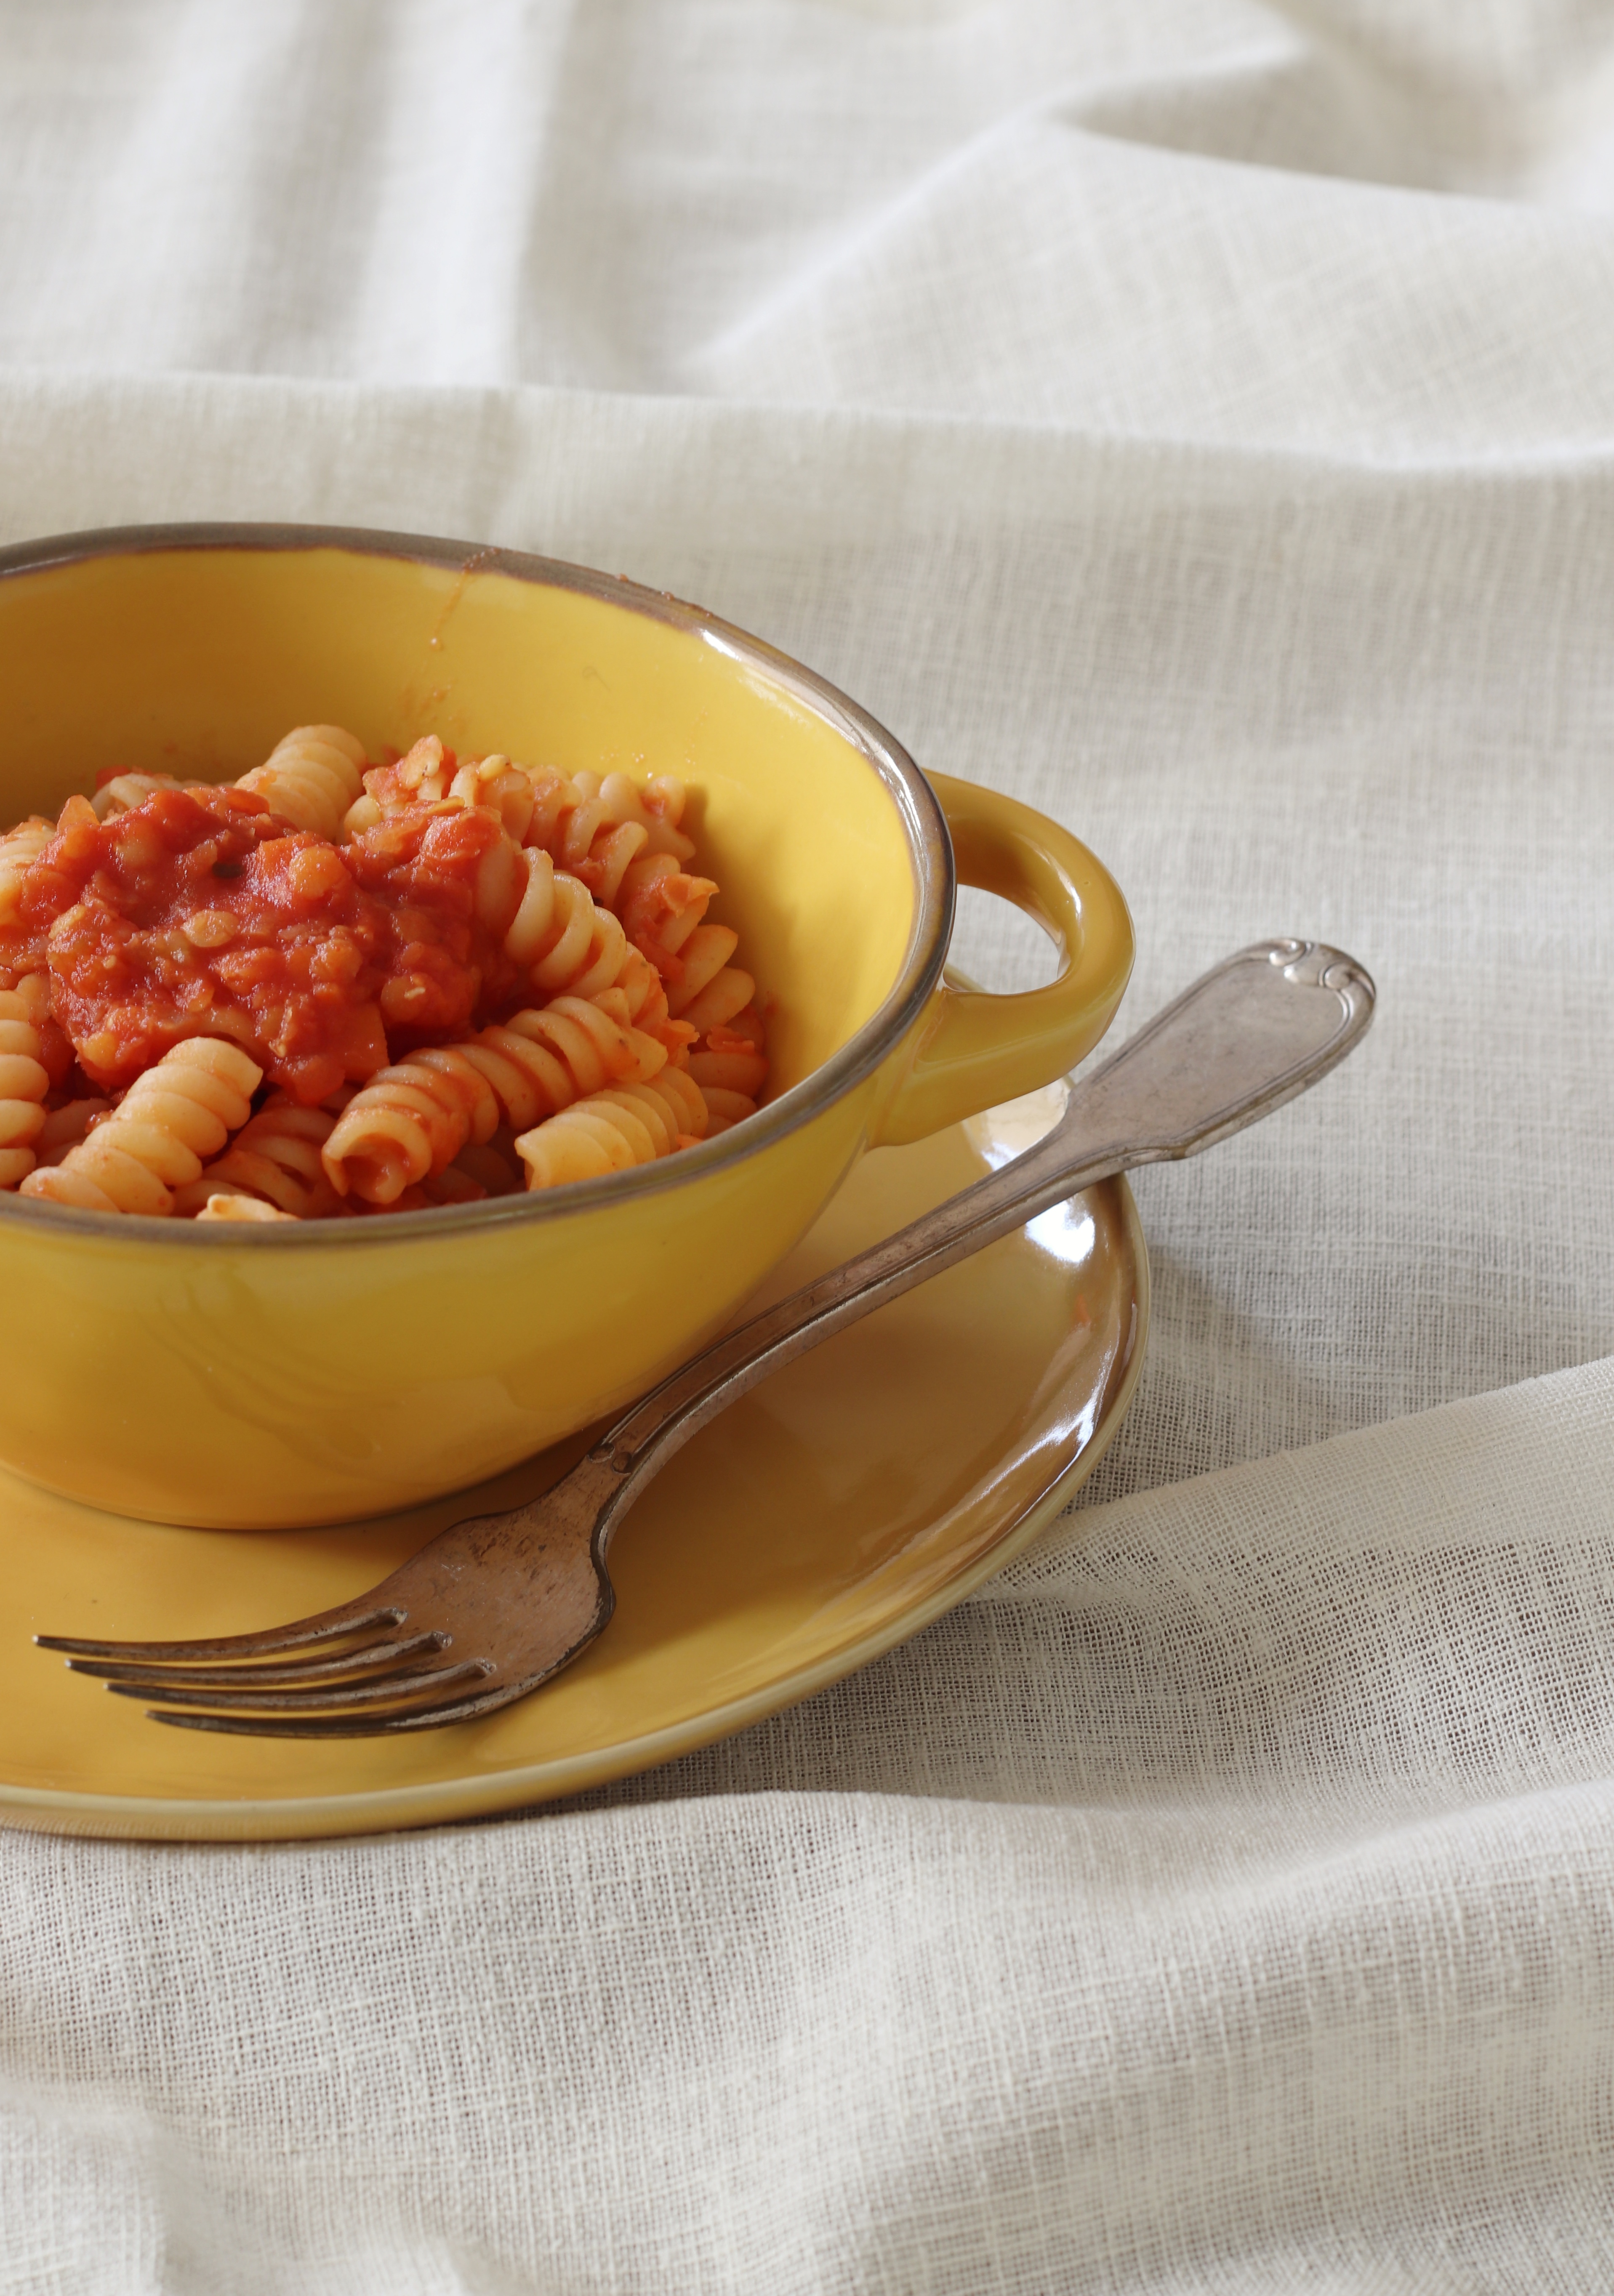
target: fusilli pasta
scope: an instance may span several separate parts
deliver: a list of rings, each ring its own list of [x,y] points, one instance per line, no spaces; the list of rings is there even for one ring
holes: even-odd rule
[[[518,1137],[515,1144],[527,1167],[529,1191],[644,1164],[700,1139],[707,1132],[707,1111],[701,1092],[684,1070],[669,1070],[650,1082],[614,1086],[588,1095]]]
[[[342,1196],[353,1192],[373,1203],[395,1202],[408,1186],[447,1169],[467,1142],[484,1144],[502,1122],[519,1130],[614,1081],[646,1081],[666,1066],[668,1052],[654,1037],[614,1016],[596,1001],[565,995],[460,1044],[422,1051],[382,1071],[348,1103],[325,1145],[322,1160],[332,1184]]]
[[[101,784],[91,801],[96,818],[104,821],[133,809],[157,791],[179,789],[183,785],[176,778],[165,775],[127,773],[117,775]]]
[[[520,856],[527,877],[520,901],[504,937],[504,948],[537,996],[548,999],[562,993],[586,997],[658,1038],[676,1060],[699,1034],[695,1027],[671,1020],[667,995],[658,972],[641,952],[630,947],[619,920],[590,895],[580,881],[555,871],[549,855],[535,848]]]
[[[714,881],[688,873],[672,855],[649,852],[635,860],[624,874],[615,906],[630,941],[653,963],[665,980],[676,983],[681,977],[684,948],[703,921],[708,906],[718,890]]]
[[[48,983],[42,975],[28,975],[14,990],[0,991],[0,1189],[12,1190],[36,1168],[36,1142],[47,1119],[44,1103],[51,1078],[41,1060],[41,1024],[48,1010]]]
[[[207,1165],[195,1180],[173,1190],[176,1213],[201,1212],[211,1199],[227,1190],[238,1197],[253,1197],[289,1216],[302,1218],[324,1217],[336,1210],[339,1199],[324,1170],[321,1152],[338,1119],[327,1109],[301,1107],[278,1094],[233,1138],[222,1156]]]
[[[528,771],[499,752],[462,763],[448,758],[438,736],[423,736],[395,764],[369,769],[364,775],[364,793],[350,806],[343,824],[344,835],[351,837],[389,816],[422,805],[477,807],[494,813],[517,844],[522,840],[534,811],[534,782]]]
[[[764,1020],[753,1003],[728,1021],[709,1026],[689,1054],[689,1072],[700,1086],[710,1112],[709,1134],[715,1134],[756,1112],[758,1096],[767,1075]]]
[[[44,1126],[34,1143],[37,1165],[45,1166],[60,1164],[73,1147],[80,1144],[98,1119],[111,1112],[113,1103],[109,1099],[92,1097],[71,1101],[46,1114]]]
[[[624,809],[619,815],[602,799],[596,776],[568,778],[542,768],[532,775],[536,802],[524,837],[529,848],[545,851],[569,874],[578,878],[607,908],[613,906],[626,870],[649,843],[649,824]]]
[[[238,1046],[217,1038],[195,1037],[176,1045],[132,1084],[115,1110],[55,1167],[33,1170],[21,1184],[23,1195],[94,1210],[170,1215],[174,1209],[171,1189],[199,1177],[204,1156],[216,1155],[231,1132],[246,1124],[262,1071]]]
[[[364,747],[353,735],[339,726],[318,725],[296,728],[280,741],[263,765],[239,777],[235,785],[261,796],[280,818],[332,841],[340,836],[346,814],[361,791],[361,774],[366,760]]]
[[[0,836],[0,927],[9,922],[16,913],[21,892],[23,873],[50,841],[54,833],[54,824],[41,816],[31,816]]]
[[[752,1002],[756,986],[752,976],[729,962],[738,944],[738,935],[727,927],[700,924],[682,945],[676,977],[666,986],[668,1013],[684,1021],[699,1037],[730,1022]]]

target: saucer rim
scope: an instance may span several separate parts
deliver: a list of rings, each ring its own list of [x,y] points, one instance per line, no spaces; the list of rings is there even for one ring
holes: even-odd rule
[[[194,1843],[263,1842],[357,1838],[496,1816],[561,1801],[668,1763],[788,1710],[913,1638],[963,1602],[1035,1540],[1089,1478],[1109,1449],[1130,1406],[1148,1349],[1152,1279],[1145,1236],[1128,1181],[1123,1173],[1101,1185],[1116,1186],[1136,1276],[1127,1362],[1087,1441],[1020,1513],[944,1585],[873,1628],[753,1691],[636,1737],[539,1762],[409,1784],[301,1797],[215,1799],[97,1794],[0,1783],[0,1824],[53,1835]]]

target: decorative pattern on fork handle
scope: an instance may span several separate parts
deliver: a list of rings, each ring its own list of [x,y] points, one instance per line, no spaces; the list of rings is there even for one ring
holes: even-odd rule
[[[846,1325],[1101,1179],[1142,1164],[1190,1157],[1257,1120],[1319,1080],[1358,1043],[1372,1018],[1374,984],[1356,960],[1322,943],[1286,939],[1256,944],[1208,972],[1074,1090],[1062,1119],[1033,1148],[887,1240],[746,1323],[670,1374],[626,1412],[576,1467],[528,1506],[455,1524],[356,1601],[266,1632],[188,1642],[123,1644],[44,1636],[35,1639],[119,1694],[146,1699],[151,1718],[185,1727],[236,1734],[321,1737],[397,1734],[473,1718],[527,1695],[570,1663],[608,1623],[615,1602],[605,1562],[612,1531],[651,1479],[684,1442],[750,1387]]]

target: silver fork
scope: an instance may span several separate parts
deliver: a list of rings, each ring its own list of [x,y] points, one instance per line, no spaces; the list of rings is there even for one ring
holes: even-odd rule
[[[34,1639],[119,1694],[148,1700],[150,1718],[192,1729],[287,1737],[346,1737],[424,1729],[482,1716],[524,1696],[568,1665],[606,1626],[615,1603],[605,1560],[613,1530],[645,1486],[680,1447],[741,1394],[831,1334],[1100,1179],[1143,1164],[1189,1157],[1251,1123],[1316,1082],[1350,1052],[1372,1021],[1374,984],[1353,958],[1322,944],[1284,939],[1248,947],[1204,975],[1075,1090],[1061,1122],[1023,1155],[709,1347],[640,1398],[569,1472],[527,1506],[452,1525],[366,1594],[337,1607],[263,1632],[184,1642],[112,1643],[46,1635]]]

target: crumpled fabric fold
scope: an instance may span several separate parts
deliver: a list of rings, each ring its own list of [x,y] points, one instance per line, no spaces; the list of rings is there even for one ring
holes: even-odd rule
[[[581,560],[698,599],[824,672],[930,766],[1012,791],[1085,836],[1127,890],[1140,948],[1119,1034],[1231,948],[1275,931],[1320,936],[1361,957],[1381,992],[1370,1038],[1321,1089],[1197,1162],[1135,1177],[1154,1275],[1149,1358],[1126,1425],[1071,1512],[975,1599],[867,1670],[730,1741],[564,1806],[407,1838],[204,1849],[0,1833],[0,2291],[332,2292],[936,2292],[1585,2291],[1607,2280],[1614,1979],[1614,1101],[1609,632],[1614,626],[1613,12],[1562,0],[1501,0],[1480,18],[1375,1],[976,6],[965,0],[322,9],[0,5],[0,539],[161,519],[282,518],[446,534]],[[1022,976],[1028,943],[981,901],[964,909],[959,957],[995,986]]]

